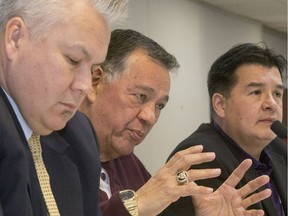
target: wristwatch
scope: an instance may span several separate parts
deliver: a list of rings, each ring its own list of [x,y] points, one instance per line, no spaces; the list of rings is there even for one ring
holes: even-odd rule
[[[132,216],[138,216],[138,202],[136,193],[132,190],[122,190],[124,191],[120,191],[120,197],[124,205],[128,211]]]

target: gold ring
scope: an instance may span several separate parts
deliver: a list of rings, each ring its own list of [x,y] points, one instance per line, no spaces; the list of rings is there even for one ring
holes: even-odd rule
[[[179,171],[176,175],[176,179],[179,184],[181,185],[188,184],[189,180],[188,178],[188,174],[187,172],[183,170],[184,171]]]

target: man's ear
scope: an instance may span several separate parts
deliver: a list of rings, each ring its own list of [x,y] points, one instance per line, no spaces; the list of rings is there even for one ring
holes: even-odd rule
[[[95,101],[97,93],[97,88],[99,84],[103,78],[103,73],[104,73],[102,68],[100,67],[98,67],[95,69],[92,68],[92,88],[91,92],[87,94],[87,98],[89,101],[89,102],[93,103]]]
[[[225,116],[225,109],[226,101],[225,97],[222,94],[216,93],[212,96],[212,102],[213,108],[215,112],[220,118],[224,118]]]
[[[93,86],[97,87],[98,83],[99,84],[103,77],[103,73],[104,73],[102,68],[100,67],[96,67],[98,68],[92,69],[92,86],[95,87]]]
[[[21,40],[23,37],[26,31],[26,27],[24,21],[19,17],[12,17],[7,23],[5,29],[5,47],[7,58],[11,60],[17,52],[20,46]]]

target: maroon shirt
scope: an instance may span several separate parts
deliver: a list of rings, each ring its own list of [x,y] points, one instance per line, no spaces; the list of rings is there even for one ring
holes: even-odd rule
[[[119,195],[119,191],[129,189],[136,191],[141,187],[149,180],[151,176],[142,163],[135,154],[131,154],[126,156],[122,156],[114,160],[102,163],[101,164],[108,174],[110,179],[110,186],[112,195],[109,200],[106,193],[100,190],[100,207],[102,211],[103,216],[131,216],[122,203]]]

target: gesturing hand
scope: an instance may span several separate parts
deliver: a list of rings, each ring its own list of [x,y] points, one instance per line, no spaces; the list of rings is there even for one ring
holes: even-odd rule
[[[194,146],[178,152],[151,177],[150,180],[137,191],[139,216],[154,216],[158,214],[169,205],[181,197],[203,194],[208,194],[213,192],[212,188],[197,185],[193,180],[197,180],[216,177],[220,175],[220,169],[189,169],[193,165],[208,162],[214,160],[215,156],[215,153],[207,152],[202,152],[204,147],[200,145],[198,146]],[[180,170],[187,171],[187,176],[189,180],[186,184],[179,184],[176,179],[176,175]]]
[[[260,216],[264,215],[264,210],[246,210],[247,207],[260,201],[270,196],[271,194],[271,189],[266,189],[260,192],[249,195],[259,188],[269,182],[269,177],[264,175],[257,178],[249,182],[240,189],[235,188],[251,165],[252,161],[248,159],[242,162],[234,171],[224,183],[214,192],[210,194],[200,195],[196,195],[192,196],[193,203],[195,208],[196,215],[200,216]]]

